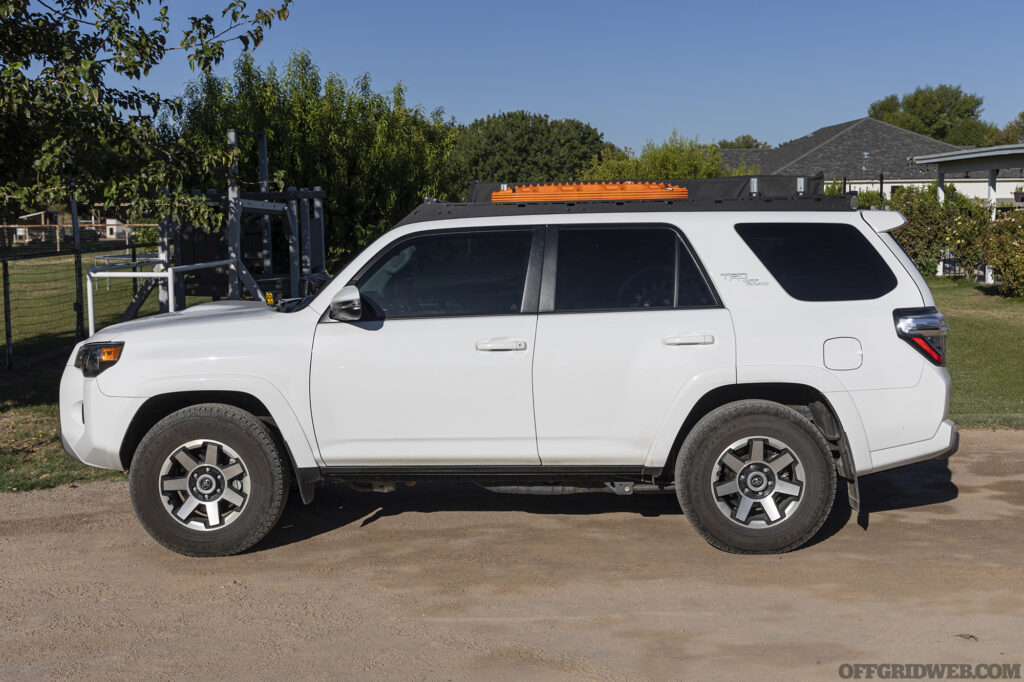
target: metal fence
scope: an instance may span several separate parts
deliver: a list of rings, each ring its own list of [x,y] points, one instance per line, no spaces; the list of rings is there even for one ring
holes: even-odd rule
[[[3,343],[0,347],[0,358],[8,371],[35,357],[67,347],[87,335],[85,319],[86,271],[91,267],[129,258],[133,260],[153,245],[121,241],[117,245],[105,244],[47,253],[17,253],[0,257],[2,272],[2,295],[0,306],[3,322]],[[137,280],[121,280],[93,283],[97,328],[117,322],[140,286]],[[158,309],[157,296],[151,296],[140,311],[140,315],[156,313]]]

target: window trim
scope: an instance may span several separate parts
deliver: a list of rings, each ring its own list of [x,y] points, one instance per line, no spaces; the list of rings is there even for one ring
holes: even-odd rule
[[[545,251],[538,314],[560,314],[635,312],[660,312],[678,310],[703,310],[724,308],[722,301],[704,265],[680,227],[669,223],[647,223],[617,222],[615,223],[576,223],[548,224],[545,229]],[[674,305],[670,307],[652,308],[610,308],[567,310],[555,310],[555,302],[557,271],[558,237],[562,229],[650,229],[652,228],[667,229],[676,236]],[[711,296],[713,302],[707,305],[683,306],[678,305],[680,266],[683,247],[690,256]]]
[[[520,310],[516,312],[424,315],[393,317],[383,316],[356,320],[349,323],[413,320],[508,316],[512,316],[537,313],[541,289],[540,282],[545,243],[545,232],[543,226],[535,225],[516,225],[512,226],[496,226],[465,228],[446,228],[418,231],[404,236],[390,243],[375,255],[349,279],[346,285],[351,285],[362,277],[370,270],[404,244],[419,238],[444,235],[465,236],[493,233],[531,232],[531,243]],[[322,318],[327,319],[330,306]]]

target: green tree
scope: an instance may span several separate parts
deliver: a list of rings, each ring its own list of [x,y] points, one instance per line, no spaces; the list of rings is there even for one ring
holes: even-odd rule
[[[919,87],[912,92],[901,96],[893,94],[871,103],[868,112],[870,117],[952,144],[980,146],[993,143],[998,133],[997,127],[980,119],[983,108],[983,98],[976,94],[963,92],[961,86],[941,85]]]
[[[659,144],[648,140],[638,156],[628,149],[624,150],[613,149],[604,151],[591,166],[581,173],[581,179],[593,181],[638,180],[654,180],[719,177],[754,174],[758,172],[757,167],[742,166],[731,170],[723,167],[721,154],[717,145],[703,145],[692,139],[684,138],[674,131],[669,139]]]
[[[1009,122],[1000,130],[998,144],[1016,144],[1024,142],[1024,111],[1022,111],[1014,119]]]
[[[228,43],[238,42],[243,52],[257,47],[273,21],[287,19],[290,0],[280,0],[280,8],[250,11],[245,0],[228,1],[220,13],[189,18],[187,28],[172,43],[169,4],[163,0],[0,0],[0,191],[17,206],[62,205],[68,200],[69,176],[73,176],[79,201],[104,203],[114,213],[127,203],[126,217],[136,219],[183,212],[208,217],[212,215],[202,199],[187,196],[182,179],[196,168],[226,168],[225,144],[200,149],[184,139],[161,139],[154,122],[162,111],[176,111],[180,104],[142,86],[144,77],[172,51],[183,51],[191,68],[205,73],[224,58]],[[130,81],[126,86],[112,84],[114,74]]]
[[[211,148],[224,138],[227,127],[267,132],[270,169],[278,181],[294,186],[322,186],[327,192],[325,207],[328,247],[333,260],[362,247],[384,232],[428,196],[448,200],[458,199],[467,186],[453,158],[458,131],[441,109],[429,113],[407,104],[404,87],[399,83],[389,93],[374,92],[369,75],[349,84],[333,73],[324,77],[306,52],[296,52],[280,70],[272,65],[260,70],[248,54],[238,59],[232,77],[222,78],[207,74],[188,86],[180,115],[164,120],[163,135],[169,139],[183,138]],[[257,179],[257,154],[253,138],[241,137],[239,159],[241,187],[253,189]],[[199,167],[186,180],[194,187],[218,186],[219,176]]]
[[[748,134],[742,134],[731,140],[720,140],[716,142],[717,146],[721,149],[768,149],[772,147],[769,143],[759,140],[753,136]]]
[[[458,155],[467,181],[476,180],[483,182],[552,182],[573,180],[598,154],[612,146],[603,141],[603,135],[590,125],[574,119],[549,120],[549,116],[520,111],[490,115],[474,121],[463,128],[459,136]]]

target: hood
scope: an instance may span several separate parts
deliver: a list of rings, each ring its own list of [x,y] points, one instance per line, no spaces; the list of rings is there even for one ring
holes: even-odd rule
[[[190,327],[201,327],[209,324],[238,323],[255,320],[273,315],[274,311],[260,301],[229,300],[197,305],[182,311],[154,315],[109,326],[98,331],[89,341],[117,340],[127,335],[133,335],[141,332],[181,330]]]

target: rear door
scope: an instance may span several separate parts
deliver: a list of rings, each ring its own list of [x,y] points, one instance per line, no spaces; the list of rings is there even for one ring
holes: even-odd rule
[[[569,225],[548,228],[533,374],[538,450],[543,465],[642,465],[653,440],[675,397],[698,373],[725,368],[735,373],[733,325],[681,232],[672,225]]]

